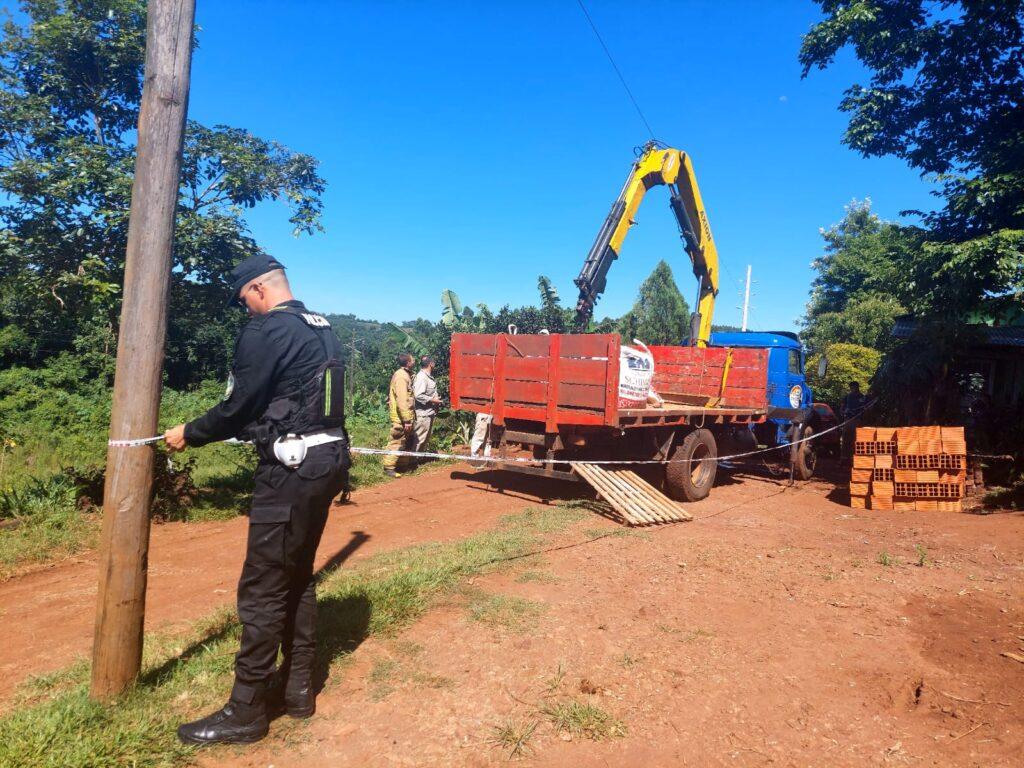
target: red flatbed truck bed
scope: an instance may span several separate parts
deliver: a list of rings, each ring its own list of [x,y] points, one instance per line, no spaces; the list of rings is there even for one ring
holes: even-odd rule
[[[680,458],[678,452],[690,434],[697,433],[709,461],[716,456],[714,434],[730,427],[765,421],[767,413],[768,349],[665,346],[650,346],[655,368],[653,387],[666,401],[663,407],[619,408],[620,338],[617,334],[458,334],[451,337],[450,392],[452,408],[489,414],[499,438],[493,440],[503,453],[510,443],[532,448],[535,458],[549,460],[536,466],[506,463],[501,467],[541,475],[576,479],[570,472],[552,468],[557,459],[624,460]],[[693,489],[684,489],[688,499]]]

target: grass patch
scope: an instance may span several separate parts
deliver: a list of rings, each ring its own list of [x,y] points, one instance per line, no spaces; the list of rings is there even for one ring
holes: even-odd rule
[[[491,627],[516,632],[522,632],[534,626],[537,620],[546,609],[545,604],[513,596],[490,593],[475,589],[465,591],[468,598],[468,611],[471,619]]]
[[[915,549],[917,556],[916,564],[919,568],[925,566],[928,561],[928,552],[921,544],[915,544]]]
[[[230,689],[239,628],[233,613],[224,612],[197,626],[189,636],[160,635],[148,637],[142,676],[137,686],[111,704],[97,704],[88,699],[88,669],[86,665],[37,679],[22,690],[22,707],[0,719],[0,765],[7,767],[72,768],[79,766],[134,766],[138,768],[172,766],[188,760],[194,750],[176,741],[175,726],[223,703]],[[580,519],[581,514],[562,508],[546,508],[504,518],[498,528],[457,542],[430,544],[378,554],[354,569],[337,570],[325,577],[320,586],[318,670],[338,669],[368,635],[393,636],[447,594],[453,593],[465,578],[502,567],[540,545],[546,536]]]
[[[630,669],[640,663],[640,660],[636,657],[627,652],[622,655],[619,660],[619,665],[626,669]]]
[[[430,688],[442,688],[453,684],[450,679],[430,673],[421,668],[420,658],[423,648],[415,643],[405,643],[396,640],[391,646],[403,657],[399,658],[383,658],[375,660],[368,676],[369,688],[369,695],[372,701],[377,702],[384,700],[400,685],[407,684]]]
[[[34,478],[27,481],[19,488],[0,489],[0,579],[6,579],[21,565],[69,555],[95,545],[99,531],[99,516],[80,511],[77,502],[78,491],[75,483],[65,475],[57,474],[44,479]]]
[[[566,672],[561,662],[559,662],[558,666],[554,675],[553,675],[545,681],[545,687],[548,695],[551,695],[557,692],[565,678]]]
[[[982,498],[983,507],[987,510],[1003,509],[1008,510],[1024,510],[1024,480],[1020,480],[1009,487],[993,487],[986,491]]]
[[[528,754],[528,743],[534,734],[539,721],[534,720],[528,722],[510,721],[493,727],[489,742],[495,746],[507,752],[509,759]]]
[[[517,583],[531,583],[552,584],[557,583],[561,580],[550,571],[530,569],[522,572],[515,579]]]
[[[623,736],[627,733],[626,725],[593,703],[570,700],[546,705],[541,711],[559,732],[567,732],[575,736],[582,736],[594,740],[601,740]]]
[[[886,551],[881,551],[877,558],[877,562],[884,567],[891,567],[897,564],[897,559]]]
[[[399,663],[392,659],[378,659],[374,663],[369,674],[369,696],[372,701],[378,702],[384,699],[394,691],[398,676],[399,668]]]

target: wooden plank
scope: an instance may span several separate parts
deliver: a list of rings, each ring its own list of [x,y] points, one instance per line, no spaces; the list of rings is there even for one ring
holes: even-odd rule
[[[548,348],[549,336],[545,334],[502,334],[506,341],[509,352],[508,357],[546,357]]]
[[[599,492],[602,497],[612,505],[627,522],[634,525],[650,524],[657,521],[638,508],[626,497],[622,495],[615,483],[596,466],[592,465],[577,465],[573,467]]]
[[[554,433],[558,431],[557,414],[557,407],[559,400],[559,377],[561,372],[559,366],[560,361],[561,335],[551,335],[549,338],[547,379],[548,383],[547,392],[547,408],[545,426],[546,433]]]
[[[559,408],[557,412],[557,419],[559,424],[567,424],[594,426],[604,426],[605,422],[603,414],[599,412],[582,410],[574,411]],[[542,425],[546,422],[546,408],[539,406],[526,406],[506,404],[504,414],[506,418],[535,421]]]
[[[603,497],[625,516],[637,524],[648,524],[662,522],[657,518],[646,511],[642,504],[633,499],[628,492],[621,485],[613,475],[598,473],[595,478],[599,485]]]
[[[460,407],[460,360],[461,354],[460,341],[457,337],[461,334],[454,334],[451,341],[449,369],[449,396],[452,410],[458,410]]]
[[[505,379],[541,382],[549,382],[549,370],[550,356],[546,355],[542,357],[520,357],[510,356],[505,363]]]
[[[478,334],[461,333],[457,334],[453,334],[453,341],[459,336],[458,344],[463,353],[468,354],[486,354],[492,356],[496,356],[497,344],[497,340],[501,334]]]
[[[604,386],[609,362],[603,359],[583,359],[569,358],[562,355],[559,362],[559,380],[566,383],[593,384]]]
[[[582,477],[630,524],[639,525],[667,522],[674,522],[691,520],[692,516],[630,469],[606,469],[598,465],[578,464],[572,467]]]
[[[508,345],[507,336],[503,334],[498,336],[495,358],[495,365],[493,397],[494,401],[492,410],[493,424],[504,427],[504,366],[506,361]]]
[[[457,358],[457,371],[459,376],[466,377],[492,378],[494,373],[494,366],[495,358],[490,355],[464,354],[455,355],[453,351],[452,359],[453,363]],[[450,375],[451,380],[456,380],[455,374]]]
[[[682,508],[678,502],[674,502],[638,475],[634,471],[625,469],[610,469],[612,474],[626,478],[632,486],[642,492],[644,496],[653,506],[656,511],[667,521],[691,520],[692,516]]]
[[[569,358],[585,358],[606,357],[608,348],[608,339],[611,334],[561,334],[561,356]]]
[[[617,426],[619,421],[618,410],[618,390],[621,340],[618,335],[613,334],[607,337],[606,355],[608,359],[606,368],[605,389],[605,402],[604,423],[610,426]]]
[[[717,390],[721,384],[723,368],[710,368],[700,374],[694,374],[682,371],[673,367],[658,368],[656,363],[655,373],[653,378],[655,383],[661,383],[664,387],[665,383],[711,381]],[[726,389],[753,388],[765,389],[766,374],[764,370],[730,368],[726,384]]]

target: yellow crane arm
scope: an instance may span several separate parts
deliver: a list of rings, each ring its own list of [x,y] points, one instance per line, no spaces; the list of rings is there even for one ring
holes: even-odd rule
[[[643,149],[602,227],[575,282],[580,291],[577,307],[577,326],[583,331],[592,316],[595,303],[606,287],[607,273],[613,261],[618,258],[623,242],[646,192],[653,186],[666,185],[670,190],[670,205],[676,218],[685,249],[690,257],[699,285],[697,305],[691,320],[691,343],[702,347],[707,346],[710,336],[715,298],[718,292],[718,258],[710,227],[690,159],[684,152],[649,142]]]

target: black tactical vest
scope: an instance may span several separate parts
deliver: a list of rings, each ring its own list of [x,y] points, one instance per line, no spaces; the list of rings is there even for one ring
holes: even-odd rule
[[[318,314],[287,306],[278,306],[272,311],[276,314],[285,314],[304,324],[318,339],[323,349],[325,361],[318,366],[313,376],[307,380],[293,382],[286,392],[271,401],[263,415],[245,430],[246,436],[254,441],[262,456],[273,455],[266,450],[278,438],[288,434],[306,435],[330,429],[344,428],[345,367],[339,355],[340,346],[327,319]]]

